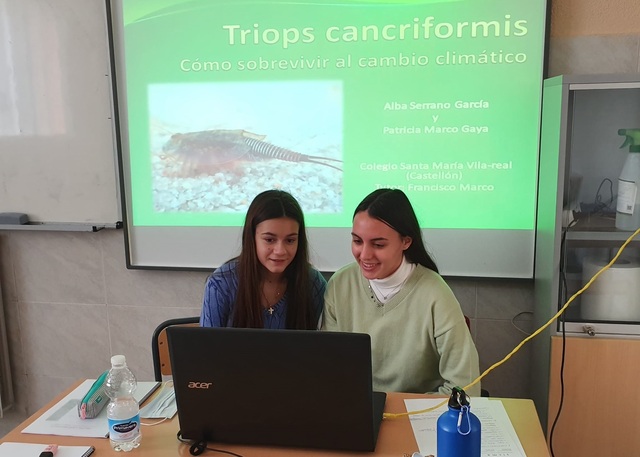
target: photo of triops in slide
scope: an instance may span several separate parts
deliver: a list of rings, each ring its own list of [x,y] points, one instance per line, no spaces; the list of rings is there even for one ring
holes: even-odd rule
[[[342,94],[340,81],[301,81],[297,82],[270,82],[155,84],[149,86],[149,110],[154,210],[158,212],[235,212],[244,214],[254,196],[265,189],[276,188],[285,189],[295,194],[307,213],[340,213],[342,208]]]

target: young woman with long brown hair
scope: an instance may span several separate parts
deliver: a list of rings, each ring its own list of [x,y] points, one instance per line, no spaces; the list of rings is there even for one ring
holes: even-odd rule
[[[303,213],[297,200],[287,192],[279,190],[268,190],[257,195],[250,205],[245,218],[242,236],[242,247],[240,255],[224,264],[210,275],[206,283],[200,325],[207,327],[231,327],[287,329],[316,329],[323,309],[323,296],[327,285],[323,275],[309,264],[308,244]]]

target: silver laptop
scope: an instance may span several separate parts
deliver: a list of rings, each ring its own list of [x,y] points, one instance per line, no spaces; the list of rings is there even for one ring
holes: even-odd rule
[[[183,438],[202,443],[212,442],[257,445],[287,446],[357,451],[374,451],[387,394],[372,391],[371,348],[370,338],[367,334],[297,330],[278,330],[188,327],[173,326],[167,329],[168,341],[181,434]]]

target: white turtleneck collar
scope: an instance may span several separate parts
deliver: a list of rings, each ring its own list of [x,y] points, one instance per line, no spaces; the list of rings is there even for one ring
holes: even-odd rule
[[[373,279],[369,280],[370,285],[376,296],[380,302],[385,303],[398,293],[415,268],[416,264],[411,263],[403,256],[402,262],[398,269],[388,277],[380,279]]]

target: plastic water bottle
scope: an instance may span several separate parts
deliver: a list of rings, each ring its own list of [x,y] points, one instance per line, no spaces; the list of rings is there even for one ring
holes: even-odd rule
[[[448,410],[438,418],[436,439],[437,443],[437,457],[480,457],[481,453],[481,424],[478,418],[470,410],[470,405],[464,390],[455,387],[448,403]]]
[[[141,439],[139,405],[133,394],[137,386],[136,378],[126,365],[125,355],[116,355],[111,358],[112,366],[106,378],[105,385],[107,394],[111,400],[107,407],[107,414],[109,429],[109,436],[111,447],[117,451],[130,451],[140,445]]]

